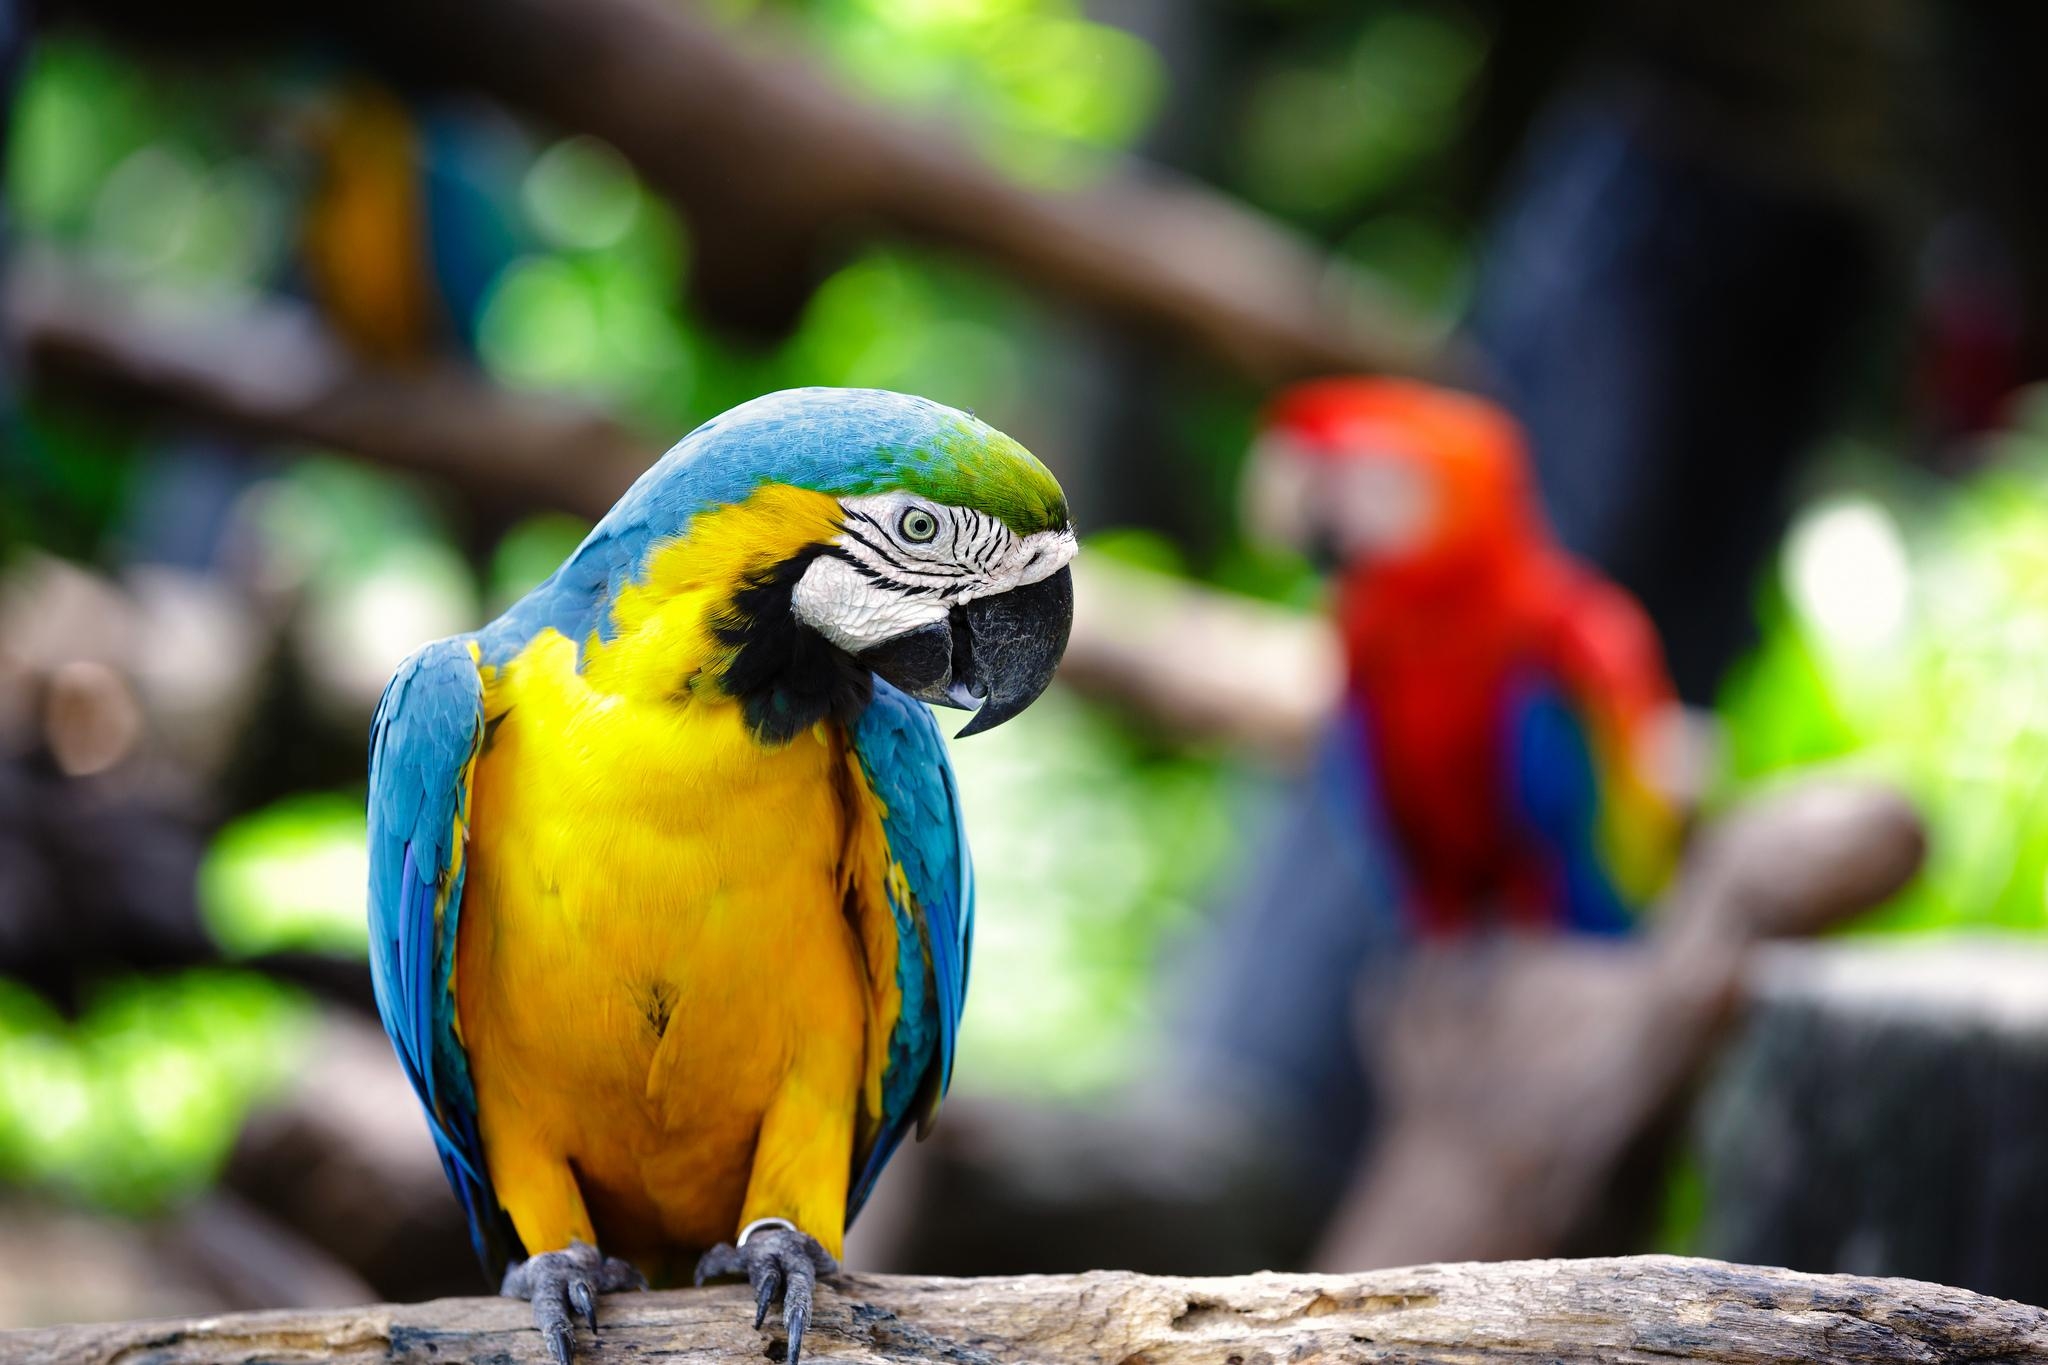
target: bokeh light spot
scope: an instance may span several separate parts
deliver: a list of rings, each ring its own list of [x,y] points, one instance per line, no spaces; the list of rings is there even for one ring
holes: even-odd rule
[[[1830,641],[1850,649],[1875,649],[1896,638],[1905,622],[1911,597],[1911,577],[1905,547],[1897,524],[1880,505],[1865,499],[1850,499],[1821,506],[1800,519],[1788,537],[1784,553],[1786,581],[1795,607]]]

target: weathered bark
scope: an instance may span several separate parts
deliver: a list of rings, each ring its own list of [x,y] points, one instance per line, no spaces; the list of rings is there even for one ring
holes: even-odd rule
[[[1112,1362],[1122,1365],[1223,1365],[1256,1361],[1555,1362],[1835,1362],[2048,1361],[2048,1311],[1920,1282],[1817,1276],[1676,1257],[1427,1266],[1346,1276],[1261,1276],[1233,1279],[1165,1279],[1116,1273],[978,1280],[846,1276],[821,1292],[808,1343],[816,1358],[875,1365]],[[183,1321],[72,1327],[0,1335],[0,1358],[23,1365],[198,1365],[540,1362],[545,1352],[524,1304],[494,1299],[452,1299],[417,1305],[238,1315]],[[753,1330],[750,1296],[740,1287],[608,1298],[595,1358],[741,1362],[779,1358],[779,1342]]]
[[[1012,182],[942,133],[908,124],[848,95],[759,39],[742,44],[683,6],[650,0],[417,0],[265,6],[242,0],[195,0],[170,13],[132,0],[63,0],[50,8],[162,46],[309,38],[340,44],[359,60],[411,87],[477,90],[531,116],[607,139],[692,219],[692,286],[715,317],[771,329],[795,316],[828,241],[874,230],[960,247],[1031,287],[1177,341],[1190,342],[1261,380],[1332,370],[1425,370],[1444,360],[1435,337],[1306,244],[1214,191],[1131,170],[1083,194],[1039,193]]]
[[[1989,937],[1931,942],[1917,938],[1824,945],[1776,945],[1761,955],[1749,1018],[1718,1062],[1700,1109],[1698,1129],[1708,1203],[1699,1246],[1713,1253],[1761,1256],[1809,1269],[1923,1275],[2033,1302],[2048,1302],[2048,1148],[2048,952],[2034,939]]]

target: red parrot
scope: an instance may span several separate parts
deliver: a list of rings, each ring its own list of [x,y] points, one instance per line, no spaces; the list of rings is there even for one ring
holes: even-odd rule
[[[1654,629],[1634,599],[1558,546],[1536,500],[1522,433],[1511,417],[1488,401],[1415,382],[1338,377],[1288,389],[1270,408],[1251,464],[1253,516],[1269,530],[1330,555],[1338,568],[1337,607],[1348,671],[1348,736],[1375,813],[1396,853],[1407,911],[1421,934],[1455,934],[1494,916],[1521,926],[1621,932],[1673,866],[1682,821],[1665,776],[1680,714]]]

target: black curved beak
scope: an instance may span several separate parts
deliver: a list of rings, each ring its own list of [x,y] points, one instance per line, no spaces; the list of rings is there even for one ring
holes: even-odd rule
[[[1326,526],[1318,526],[1310,536],[1303,553],[1316,573],[1328,576],[1344,568],[1344,559],[1334,531]]]
[[[857,657],[873,672],[913,696],[933,704],[976,710],[976,714],[958,734],[960,738],[990,730],[1024,711],[1048,687],[1066,646],[1072,619],[1073,588],[1070,569],[1064,567],[1044,580],[954,608],[947,620],[895,638],[863,652]]]

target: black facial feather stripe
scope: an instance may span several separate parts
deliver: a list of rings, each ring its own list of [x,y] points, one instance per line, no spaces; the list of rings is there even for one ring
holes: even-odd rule
[[[914,577],[936,577],[939,583],[912,583],[861,561],[859,557],[834,546],[838,552],[835,557],[855,567],[853,571],[871,583],[881,583],[917,597],[919,593],[934,593],[964,586],[958,580],[970,576],[963,573],[925,573],[898,563],[883,554],[883,563]]]
[[[1014,535],[997,519],[972,511],[976,532],[967,556],[985,573],[993,571],[1002,553],[1006,552]]]
[[[898,545],[893,534],[875,518],[857,509],[850,509],[852,515],[883,534],[884,543],[879,545],[849,525],[844,527],[845,534],[897,568],[906,572],[929,574],[935,576],[964,576],[964,571],[949,565],[930,561],[914,563],[897,558]]]
[[[861,577],[866,581],[894,588],[905,587],[894,579],[865,563],[842,547],[830,546],[823,552],[847,564]]]
[[[940,585],[907,583],[882,572],[863,562],[841,546],[825,546],[821,552],[845,563],[866,581],[882,586],[906,596],[932,595],[953,591]]]
[[[843,528],[846,536],[869,551],[873,556],[906,575],[937,578],[962,578],[971,576],[968,571],[949,565],[906,561],[898,557],[889,546],[876,544],[850,526]],[[858,563],[856,558],[841,554],[849,563]]]
[[[733,652],[718,676],[723,689],[741,702],[746,719],[764,743],[784,744],[828,716],[850,725],[869,704],[872,676],[850,656],[796,621],[791,604],[794,587],[813,560],[835,548],[816,544],[749,580],[735,595],[714,626],[715,637]]]
[[[894,562],[885,549],[877,545],[849,526],[845,528],[844,534],[855,542],[865,547],[877,557]]]

